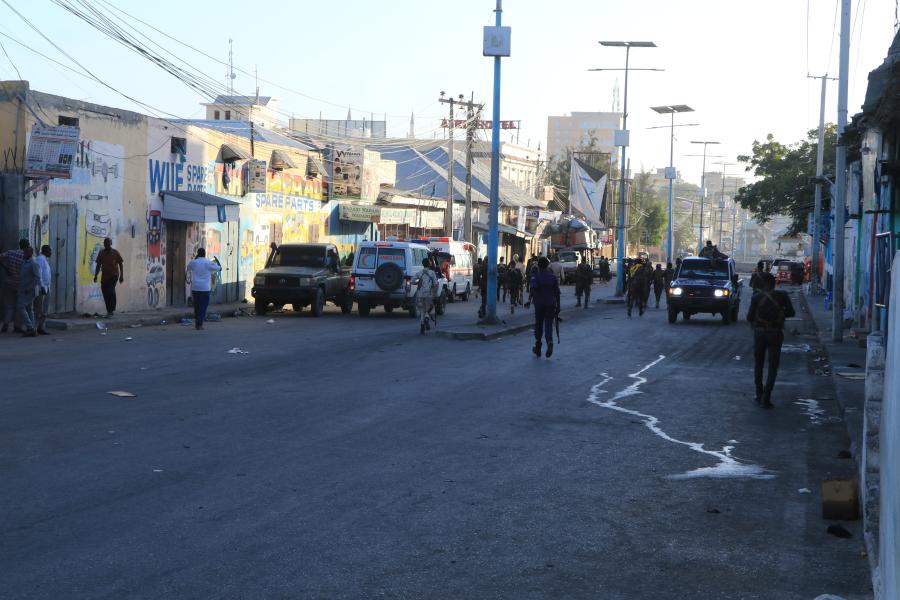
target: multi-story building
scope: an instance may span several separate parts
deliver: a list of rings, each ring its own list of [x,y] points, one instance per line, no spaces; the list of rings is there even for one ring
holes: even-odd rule
[[[500,142],[500,158],[501,176],[508,181],[534,198],[541,198],[543,194],[543,174],[546,167],[546,153],[542,150],[506,142]],[[487,141],[478,141],[473,148],[473,157],[489,159],[491,155],[491,143]]]
[[[278,99],[268,96],[239,96],[219,95],[210,103],[202,103],[206,108],[206,120],[221,120],[252,121],[257,126],[268,128],[272,128],[278,125]]]
[[[589,142],[592,136],[597,139],[598,151],[603,152],[615,153],[614,132],[620,128],[622,114],[618,112],[574,112],[569,116],[548,116],[547,145],[547,158],[558,158],[563,155],[567,148],[576,148]]]

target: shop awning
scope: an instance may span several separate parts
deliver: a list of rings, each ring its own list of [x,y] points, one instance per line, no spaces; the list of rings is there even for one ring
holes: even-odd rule
[[[166,191],[160,193],[163,203],[161,214],[162,218],[172,220],[196,223],[235,222],[239,220],[240,203],[200,191]]]
[[[230,163],[240,160],[248,160],[252,158],[251,154],[236,145],[224,144],[221,146],[215,162]]]
[[[281,150],[275,149],[272,153],[270,161],[271,168],[279,170],[286,169],[294,169],[299,168],[289,154]]]
[[[521,232],[514,227],[505,224],[499,223],[498,226],[498,230],[500,233],[504,233],[512,235],[523,236],[524,232]],[[472,225],[474,229],[476,229],[484,231],[488,231],[488,227],[486,223],[474,222]]]

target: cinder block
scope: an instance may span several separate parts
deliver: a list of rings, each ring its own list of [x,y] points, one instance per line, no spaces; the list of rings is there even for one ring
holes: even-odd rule
[[[829,520],[856,520],[859,516],[859,498],[858,481],[854,479],[825,479],[822,485],[822,508],[823,518]]]

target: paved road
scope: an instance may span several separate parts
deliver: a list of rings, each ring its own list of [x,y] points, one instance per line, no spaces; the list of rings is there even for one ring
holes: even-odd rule
[[[0,598],[813,598],[821,593],[867,598],[867,572],[858,530],[850,541],[827,535],[817,494],[823,476],[851,474],[852,461],[835,458],[846,446],[826,378],[813,376],[815,351],[786,353],[774,412],[757,409],[750,394],[750,337],[744,324],[724,327],[711,316],[669,326],[662,309],[628,320],[622,306],[604,306],[567,322],[553,359],[534,359],[528,334],[489,342],[463,342],[418,335],[410,318],[375,311],[370,318],[282,314],[270,325],[260,318],[229,319],[200,332],[178,326],[56,335],[35,340],[0,336],[3,384],[0,417]],[[788,344],[814,344],[800,321]],[[824,413],[815,418],[799,399],[815,399]],[[108,396],[110,390],[132,391],[136,398]]]

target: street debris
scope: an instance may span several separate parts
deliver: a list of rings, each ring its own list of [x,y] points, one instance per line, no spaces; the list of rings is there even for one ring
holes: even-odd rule
[[[710,508],[705,512],[713,514],[720,514],[721,512],[721,511],[715,508]]]
[[[109,391],[108,394],[113,396],[126,398],[133,398],[137,395],[127,391],[119,390],[115,390],[113,391]]]
[[[839,524],[833,524],[828,526],[827,533],[840,538],[847,539],[852,537],[852,533],[845,528]]]
[[[848,459],[852,458],[852,455],[850,451],[846,450],[840,450],[837,455],[836,458],[843,459]]]
[[[810,494],[812,493],[810,489],[808,488],[800,488],[799,490],[798,488],[798,493],[803,494]]]
[[[107,328],[106,324],[98,321],[96,323],[96,328],[99,330],[106,330]]]
[[[239,347],[234,347],[227,351],[227,353],[232,354],[249,354],[249,352],[243,350]]]
[[[135,338],[129,336],[125,338],[124,337],[124,341],[131,341]]]
[[[784,344],[782,347],[782,353],[805,353],[813,351],[809,344]]]
[[[160,325],[167,325],[167,321],[165,320],[161,320]]]
[[[863,366],[855,363],[849,363],[848,362],[847,367],[852,368],[864,368]]]
[[[273,319],[269,319],[265,322],[268,324],[274,324],[275,322],[275,320]]]
[[[153,469],[153,472],[156,473],[161,473],[164,471],[161,469]]]
[[[739,355],[735,355],[733,359],[733,360],[738,361],[742,360],[741,356]]]
[[[824,594],[819,596],[818,596],[813,600],[846,600],[842,597],[831,594]]]
[[[210,313],[209,315],[208,313],[206,320],[209,322],[220,322],[222,318],[221,314],[219,313]]]
[[[193,319],[187,318],[182,318],[179,323],[183,326],[188,326],[193,325]]]
[[[143,324],[141,323],[134,323],[129,326],[131,328],[139,328],[143,326]]]

